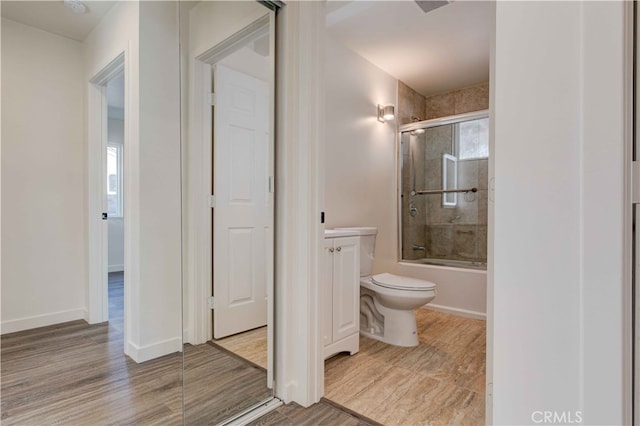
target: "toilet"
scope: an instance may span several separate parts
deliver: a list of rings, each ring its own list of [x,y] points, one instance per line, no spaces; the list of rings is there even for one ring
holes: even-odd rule
[[[414,310],[430,302],[436,295],[436,285],[428,281],[386,273],[372,275],[377,227],[350,227],[336,229],[356,232],[360,237],[360,334],[364,336],[397,346],[411,347],[419,344]]]

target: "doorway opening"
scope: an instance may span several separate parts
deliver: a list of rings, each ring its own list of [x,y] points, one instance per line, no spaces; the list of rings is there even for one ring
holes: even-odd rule
[[[359,346],[324,353],[324,398],[381,424],[456,423],[480,424],[485,421],[486,339],[486,272],[478,264],[486,262],[488,213],[489,140],[485,122],[461,130],[459,123],[486,117],[489,106],[490,56],[493,4],[484,2],[443,2],[426,11],[419,2],[355,2],[327,5],[325,49],[325,133],[324,207],[327,228],[370,227],[376,224],[376,244],[361,254],[373,267],[361,269],[355,280],[346,274],[337,279],[329,261],[327,278],[320,285],[320,292],[344,294],[347,287],[360,292],[354,314],[359,315]],[[333,301],[320,310],[321,322],[336,327],[342,317],[354,312],[333,295]],[[420,280],[410,290],[402,284],[374,284],[382,272]],[[434,282],[438,294],[427,305],[417,297],[416,287],[427,288]],[[380,300],[392,297],[424,304],[413,310],[394,301],[393,309]],[[393,108],[394,114],[380,121],[376,113],[381,106]],[[340,342],[334,333],[326,333],[325,348]],[[417,340],[403,342],[404,333],[411,333]],[[407,322],[391,321],[399,312]]]
[[[105,159],[106,181],[107,214],[108,240],[107,265],[108,275],[108,320],[121,326],[124,319],[124,276],[125,272],[124,263],[124,158],[125,154],[124,135],[124,73],[121,71],[106,83],[107,111],[107,143]]]
[[[129,174],[129,167],[125,160],[125,148],[128,138],[127,127],[125,53],[123,52],[115,58],[88,82],[88,172],[89,278],[89,322],[93,324],[109,321],[123,336],[123,341],[127,342],[127,306],[128,280],[124,270],[127,262],[127,240],[125,182],[124,176]],[[124,352],[127,353],[127,344],[124,344]]]

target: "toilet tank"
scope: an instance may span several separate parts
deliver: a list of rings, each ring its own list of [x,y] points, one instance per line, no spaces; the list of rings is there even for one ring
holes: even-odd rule
[[[363,277],[371,275],[373,270],[373,264],[375,248],[375,243],[377,232],[377,228],[373,227],[345,227],[341,228],[335,228],[336,230],[340,230],[357,232],[360,237],[360,276]]]

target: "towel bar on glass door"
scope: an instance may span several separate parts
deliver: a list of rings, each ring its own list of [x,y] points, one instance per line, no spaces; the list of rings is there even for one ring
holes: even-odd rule
[[[465,193],[472,192],[474,193],[478,191],[478,187],[472,187],[474,188],[462,189],[440,190],[432,190],[412,191],[411,194],[412,196],[417,195],[441,194],[446,193]]]

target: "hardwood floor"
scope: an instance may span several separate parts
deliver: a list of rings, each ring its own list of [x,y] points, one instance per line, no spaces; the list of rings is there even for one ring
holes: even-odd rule
[[[3,425],[100,425],[104,424],[179,425],[183,423],[183,361],[180,353],[138,364],[123,354],[123,328],[122,307],[123,285],[122,274],[110,274],[110,322],[90,326],[82,320],[5,335],[1,337],[0,395],[0,418]],[[189,346],[185,348],[185,388],[186,424],[214,424],[231,414],[235,414],[265,398],[266,386],[256,386],[257,381],[266,384],[265,372],[210,345]]]
[[[360,352],[352,356],[341,354],[325,361],[325,398],[385,425],[462,424],[477,425],[484,424],[485,378],[485,322],[418,308],[416,315],[420,344],[412,349],[388,345],[372,339],[360,337]]]
[[[205,425],[214,424],[270,396],[264,371],[210,344],[195,346],[185,345],[184,374],[182,355],[177,353],[139,364],[124,356],[122,329],[122,277],[114,273],[110,278],[110,323],[92,325],[76,321],[1,336],[0,396],[0,420],[3,425],[89,425],[116,424],[161,425]],[[361,337],[361,351],[354,356],[340,355],[326,361],[325,400],[306,409],[294,404],[283,406],[252,423],[256,425],[361,425],[465,424],[482,424],[484,420],[484,322],[419,309],[417,317],[421,344],[415,348],[399,348]],[[243,339],[223,342],[227,348],[250,351],[249,334]],[[255,340],[265,332],[253,330]],[[183,417],[183,377],[185,409]],[[336,407],[333,403],[346,407],[346,411]]]

